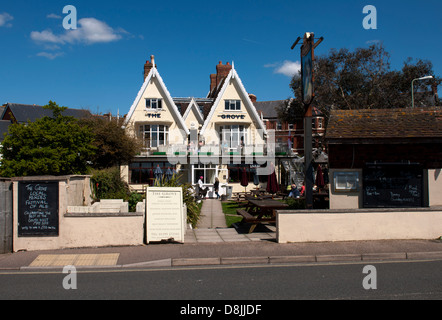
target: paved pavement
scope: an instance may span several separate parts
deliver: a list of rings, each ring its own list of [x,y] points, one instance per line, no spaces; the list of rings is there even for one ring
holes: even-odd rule
[[[242,228],[226,228],[224,218],[220,219],[222,212],[220,200],[205,200],[203,206],[203,217],[197,229],[187,231],[184,244],[166,243],[125,247],[88,248],[0,254],[0,270],[14,270],[59,269],[67,265],[74,265],[78,268],[144,268],[215,265],[262,264],[291,263],[368,262],[399,260],[442,260],[442,240],[403,240],[357,241],[314,243],[300,243],[280,244],[276,243],[276,231],[274,226],[260,226],[251,234],[246,234]]]

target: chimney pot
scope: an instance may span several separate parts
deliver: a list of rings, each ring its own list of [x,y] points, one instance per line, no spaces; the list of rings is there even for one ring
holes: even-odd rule
[[[257,99],[256,95],[252,94],[249,94],[249,97],[253,104],[254,103],[258,100]]]
[[[154,56],[152,55],[151,57],[152,61],[150,62],[151,61],[146,61],[146,64],[144,66],[144,80],[145,80],[150,72],[154,65]]]

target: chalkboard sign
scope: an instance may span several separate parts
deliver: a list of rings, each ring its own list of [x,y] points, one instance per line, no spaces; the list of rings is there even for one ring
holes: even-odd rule
[[[423,207],[423,170],[421,166],[414,164],[373,164],[366,167],[363,171],[363,206],[366,208],[396,208],[419,207]]]
[[[40,236],[38,237],[59,236],[59,215],[58,211],[59,203],[59,185],[58,181],[54,182],[29,182],[19,182],[18,187],[18,236],[21,237]]]

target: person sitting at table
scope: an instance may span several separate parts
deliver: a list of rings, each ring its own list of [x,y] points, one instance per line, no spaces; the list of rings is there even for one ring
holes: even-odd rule
[[[301,188],[300,195],[300,196],[304,196],[305,194],[305,184],[304,182]]]
[[[300,193],[298,189],[297,188],[296,184],[292,184],[291,186],[291,190],[289,196],[289,197],[296,198],[300,198]]]

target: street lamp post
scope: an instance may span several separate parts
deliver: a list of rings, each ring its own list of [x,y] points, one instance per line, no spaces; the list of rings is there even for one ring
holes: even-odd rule
[[[412,80],[412,89],[411,87],[412,91],[411,91],[412,93],[412,108],[414,108],[414,81],[425,80],[429,79],[433,79],[433,76],[424,76],[426,77],[417,78]]]

